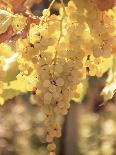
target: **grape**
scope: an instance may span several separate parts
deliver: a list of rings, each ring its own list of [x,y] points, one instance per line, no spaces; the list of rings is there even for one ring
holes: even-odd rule
[[[45,87],[49,87],[50,85],[50,81],[49,80],[45,80],[43,83],[44,88]]]
[[[56,149],[56,145],[51,143],[50,145],[49,143],[47,147],[48,151],[50,151],[50,152],[55,150]]]
[[[56,99],[58,99],[60,95],[58,92],[54,92],[53,94],[53,98]]]
[[[58,73],[62,73],[63,69],[63,68],[60,64],[56,64],[58,65],[55,65],[55,71]]]
[[[44,99],[44,103],[47,104],[45,103],[49,104],[50,103],[52,98],[52,94],[48,92],[46,94],[45,92]]]
[[[26,24],[26,20],[24,16],[16,14],[14,17],[14,18],[11,25],[12,25],[13,31],[15,32],[19,32],[23,30],[27,23]]]
[[[55,152],[50,152],[50,154],[48,155],[56,155]]]
[[[50,85],[49,87],[49,91],[52,93],[56,92],[56,86],[54,85]]]
[[[64,81],[63,78],[59,78],[56,80],[56,84],[59,86],[63,86],[64,85]]]
[[[42,16],[49,17],[50,15],[50,11],[48,9],[44,9],[42,13],[44,15]]]

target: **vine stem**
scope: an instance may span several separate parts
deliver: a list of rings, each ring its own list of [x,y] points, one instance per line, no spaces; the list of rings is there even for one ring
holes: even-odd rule
[[[54,4],[56,0],[52,0],[52,1],[49,6],[48,10],[50,10],[53,4]]]

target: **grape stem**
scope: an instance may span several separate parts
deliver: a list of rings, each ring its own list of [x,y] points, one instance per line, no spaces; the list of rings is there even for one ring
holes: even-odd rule
[[[66,13],[64,5],[63,0],[61,0],[61,2],[63,9],[63,15],[60,21],[60,33],[56,46],[56,51],[54,59],[54,66],[56,64],[58,52],[57,48],[63,35],[62,29],[62,25],[64,18],[66,14]]]

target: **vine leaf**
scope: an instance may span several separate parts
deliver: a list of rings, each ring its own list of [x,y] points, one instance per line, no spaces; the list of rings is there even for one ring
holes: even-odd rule
[[[108,9],[112,9],[114,7],[116,0],[96,0],[97,7],[102,11],[107,11]]]
[[[2,34],[6,32],[10,25],[12,20],[12,16],[10,15],[13,15],[5,10],[1,10],[0,8],[0,34]]]
[[[116,92],[116,57],[113,58],[113,63],[112,67],[109,72],[108,75],[108,77],[106,81],[106,85],[103,90],[102,89],[101,95],[103,95],[105,101],[110,100],[108,99],[112,99],[112,98]]]

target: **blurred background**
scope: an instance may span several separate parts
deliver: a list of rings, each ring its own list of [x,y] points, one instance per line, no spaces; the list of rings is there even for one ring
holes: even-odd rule
[[[56,140],[57,148],[57,155],[116,155],[116,94],[114,98],[106,103],[103,103],[103,99],[100,95],[100,93],[105,84],[106,75],[103,77],[99,79],[95,78],[89,78],[88,81],[89,82],[86,95],[85,95],[81,104],[77,102],[71,101],[71,107],[69,111],[68,115],[62,118],[62,135],[60,139]],[[46,147],[45,134],[43,123],[45,118],[44,114],[40,110],[38,106],[30,103],[30,98],[29,94],[22,94],[16,97],[11,100],[7,101],[7,102],[4,106],[0,107],[0,155],[47,155]],[[35,15],[41,15],[43,9],[48,7],[50,2],[47,0],[41,0],[38,4],[34,4],[31,9]],[[52,10],[53,13],[58,14],[57,8],[58,8],[60,4],[58,0]],[[65,0],[65,4],[67,1]]]
[[[71,107],[69,111],[68,115],[62,118],[62,137],[56,141],[57,147],[57,154],[60,155],[116,155],[116,94],[113,99],[103,105],[103,100],[100,96],[100,92],[104,84],[104,78],[98,79],[92,77],[89,81],[89,85],[87,91],[87,93],[84,98],[81,104],[71,101]],[[43,124],[45,118],[43,113],[40,110],[38,106],[30,103],[28,94],[23,94],[16,97],[11,100],[7,101],[7,102],[4,106],[0,107],[0,155],[47,155],[45,137],[45,130]]]

